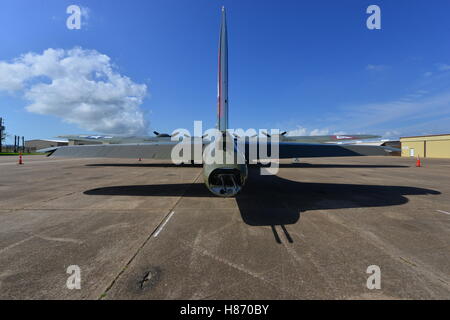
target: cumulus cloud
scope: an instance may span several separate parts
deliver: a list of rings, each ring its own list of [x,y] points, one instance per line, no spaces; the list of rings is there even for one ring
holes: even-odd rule
[[[311,131],[306,128],[299,126],[297,126],[297,128],[293,130],[290,130],[287,134],[287,136],[314,136],[325,135],[329,135],[329,130],[327,129],[315,129],[311,130]]]
[[[315,129],[310,132],[310,136],[316,136],[325,135],[329,135],[329,130],[327,129]]]
[[[297,128],[293,130],[288,131],[287,136],[304,136],[308,135],[308,130],[306,128],[299,126],[297,126]]]
[[[69,123],[75,124],[86,130],[112,134],[145,134],[148,129],[141,106],[147,92],[146,84],[137,84],[127,77],[122,75],[116,71],[109,57],[94,50],[87,50],[80,48],[75,48],[70,50],[56,49],[47,49],[42,54],[30,53],[25,54],[15,59],[11,62],[0,61],[0,91],[15,92],[21,92],[30,103],[26,108],[29,112],[46,115],[54,115]]]

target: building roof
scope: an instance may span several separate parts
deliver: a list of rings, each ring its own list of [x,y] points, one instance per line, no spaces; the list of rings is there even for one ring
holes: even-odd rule
[[[24,142],[39,141],[51,142],[60,143],[68,143],[68,141],[66,140],[60,140],[44,139],[33,139],[31,140],[27,140]]]
[[[400,139],[413,138],[429,137],[446,136],[450,135],[450,133],[446,133],[448,134],[438,134],[426,135],[416,136],[412,136],[400,137]]]

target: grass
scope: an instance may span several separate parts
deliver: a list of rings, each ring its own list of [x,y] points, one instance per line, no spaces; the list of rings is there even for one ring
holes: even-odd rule
[[[19,154],[20,153],[8,152],[2,152],[4,153],[0,153],[0,156],[18,156]],[[35,152],[33,153],[22,153],[23,156],[34,155],[44,155],[44,153],[39,153]]]

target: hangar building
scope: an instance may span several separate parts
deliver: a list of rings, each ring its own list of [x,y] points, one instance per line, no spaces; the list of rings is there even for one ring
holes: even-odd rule
[[[90,145],[103,144],[102,142],[98,141],[88,141],[84,140],[68,139],[68,144],[69,146],[78,145]]]
[[[31,140],[25,141],[25,148],[29,151],[33,152],[37,150],[52,147],[65,146],[69,145],[67,141],[58,140],[54,140],[34,139],[36,140]]]
[[[424,158],[450,158],[450,134],[443,134],[439,135],[432,135],[420,136],[404,137],[400,138],[401,144],[402,154],[401,152],[402,157],[416,157],[418,156]]]

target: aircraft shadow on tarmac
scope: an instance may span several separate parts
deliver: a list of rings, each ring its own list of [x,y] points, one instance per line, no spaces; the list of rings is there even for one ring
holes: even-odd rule
[[[105,163],[103,164],[87,164],[84,166],[91,167],[144,167],[142,168],[149,167],[164,167],[162,168],[171,167],[177,168],[190,167],[200,167],[198,168],[204,167],[200,164],[196,164],[176,165],[172,163]]]
[[[406,195],[425,195],[429,194],[436,195],[441,193],[434,190],[403,186],[395,186],[327,183],[299,182],[285,179],[278,176],[261,176],[257,167],[251,166],[249,170],[249,179],[242,193],[238,195],[236,199],[243,221],[247,224],[253,226],[271,226],[276,242],[281,242],[274,226],[281,226],[289,242],[293,242],[284,225],[296,224],[300,218],[301,212],[312,210],[321,210],[368,207],[379,207],[399,205],[407,203]],[[214,197],[203,183],[189,183],[185,184],[169,184],[116,186],[97,188],[83,192],[88,195],[133,196],[173,196],[196,197]]]
[[[281,168],[406,168],[410,166],[402,165],[372,165],[360,164],[362,165],[354,164],[320,164],[298,163],[291,163],[293,164],[285,163],[280,163],[279,166]],[[202,167],[202,164],[196,165],[198,164],[192,165],[191,164],[185,165],[176,165],[172,163],[106,163],[102,164],[86,164],[86,166],[91,167],[187,167],[185,166],[194,167]],[[258,165],[253,165],[256,167]]]

